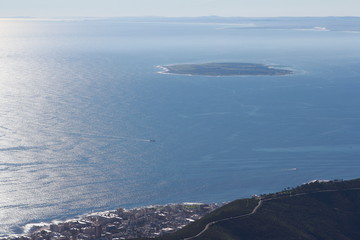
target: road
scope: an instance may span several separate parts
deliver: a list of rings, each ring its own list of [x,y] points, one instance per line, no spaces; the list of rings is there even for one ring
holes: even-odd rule
[[[250,216],[256,213],[259,208],[261,207],[263,202],[265,201],[269,201],[277,199],[289,197],[289,198],[299,196],[313,194],[313,193],[332,192],[344,191],[353,190],[360,190],[360,188],[349,188],[351,189],[337,190],[322,190],[314,192],[305,193],[301,193],[292,195],[282,196],[274,198],[270,198],[266,199],[259,198],[259,202],[258,203],[255,207],[250,213],[237,216],[233,217],[226,218],[208,223],[203,230],[196,235],[194,236],[182,239],[183,240],[190,240],[195,239],[203,234],[212,226],[218,223],[231,220],[237,219]]]
[[[263,201],[261,198],[258,203],[255,207],[250,213],[237,216],[233,217],[226,218],[219,220],[208,223],[202,231],[196,235],[192,237],[182,239],[185,240],[189,240],[194,239],[198,237],[208,230],[211,226],[217,224],[217,223],[226,221],[230,220],[237,219],[249,216],[255,214],[256,212],[261,206],[263,202]]]

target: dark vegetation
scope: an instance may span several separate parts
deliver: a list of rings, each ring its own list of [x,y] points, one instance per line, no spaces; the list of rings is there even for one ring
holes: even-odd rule
[[[219,222],[213,225],[203,234],[195,239],[200,240],[213,240],[217,239],[232,240],[296,240],[356,240],[360,239],[360,179],[348,181],[337,180],[329,182],[316,182],[305,184],[295,188],[288,188],[278,193],[269,194],[261,196],[262,204],[255,214],[236,219]],[[218,220],[250,213],[257,204],[260,198],[236,200],[218,209],[200,220],[193,223],[177,232],[156,239],[169,240],[182,239],[187,237],[194,236],[203,230],[206,224]]]

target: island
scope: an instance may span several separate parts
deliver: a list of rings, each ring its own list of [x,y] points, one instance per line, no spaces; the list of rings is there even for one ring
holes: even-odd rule
[[[280,76],[287,75],[295,73],[288,69],[276,67],[272,65],[259,64],[255,63],[247,63],[225,62],[220,63],[210,63],[188,64],[177,64],[157,66],[163,70],[158,73],[168,74],[191,75],[216,76],[262,76],[266,75],[271,76]]]

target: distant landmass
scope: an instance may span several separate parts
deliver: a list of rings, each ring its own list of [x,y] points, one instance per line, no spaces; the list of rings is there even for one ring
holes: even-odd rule
[[[317,240],[321,239],[328,240],[356,240],[360,239],[360,179],[348,181],[316,181],[293,188],[289,188],[285,189],[281,192],[253,197],[253,198],[237,200],[219,208],[203,218],[194,222],[180,230],[174,233],[162,236],[155,239],[168,240],[176,240],[180,239],[189,240],[213,240],[217,239],[238,240],[296,240]]]
[[[277,75],[288,75],[293,73],[293,71],[287,69],[277,68],[273,66],[269,65],[260,64],[252,63],[203,63],[199,64],[179,64],[159,66],[164,70],[160,73],[170,74],[191,75],[218,76],[247,76],[268,75],[272,76]]]

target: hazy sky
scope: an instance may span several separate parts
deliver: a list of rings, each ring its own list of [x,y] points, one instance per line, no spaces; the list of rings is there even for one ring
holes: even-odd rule
[[[0,0],[0,17],[19,16],[49,17],[86,16],[103,17],[126,16],[207,16],[211,15],[226,16],[242,16],[246,17],[251,16],[360,16],[360,0]]]

